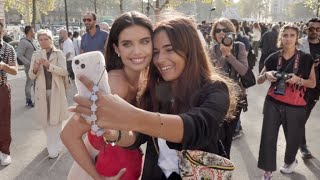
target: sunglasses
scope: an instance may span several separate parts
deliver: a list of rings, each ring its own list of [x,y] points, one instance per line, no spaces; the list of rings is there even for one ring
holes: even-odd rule
[[[316,27],[309,27],[308,30],[312,32],[314,32],[312,31],[320,32],[320,27],[314,28]]]
[[[228,33],[230,31],[225,28],[223,29],[217,29],[219,28],[215,29],[215,33],[220,33],[222,30],[224,33]]]
[[[85,19],[84,17],[83,22],[87,22],[85,21],[90,22],[93,20],[91,19]]]

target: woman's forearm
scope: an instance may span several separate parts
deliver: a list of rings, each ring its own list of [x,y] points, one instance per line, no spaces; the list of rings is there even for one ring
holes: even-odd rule
[[[80,166],[82,168],[93,178],[96,180],[101,178],[101,177],[96,170],[95,166],[91,157],[90,156],[88,151],[82,139],[82,135],[90,129],[89,125],[85,124],[85,122],[79,122],[83,120],[76,120],[73,118],[69,120],[69,121],[64,128],[61,133],[61,139],[64,144],[69,151],[73,158]]]
[[[136,123],[135,127],[135,131],[154,137],[158,137],[174,143],[181,143],[183,138],[184,130],[183,121],[180,116],[176,115],[161,114],[159,113],[150,112],[142,110],[139,109],[137,113],[135,113],[134,118],[139,123]]]

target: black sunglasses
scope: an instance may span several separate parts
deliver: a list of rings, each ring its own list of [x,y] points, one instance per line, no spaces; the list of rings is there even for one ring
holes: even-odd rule
[[[309,27],[308,30],[314,32],[312,31],[320,32],[320,27],[314,28],[316,27]]]
[[[90,22],[92,21],[92,19],[85,19],[84,17],[83,22],[89,21],[87,22]]]
[[[225,34],[226,33],[230,32],[225,28],[221,29],[216,28],[218,29],[215,29],[215,33],[220,33],[222,30]]]

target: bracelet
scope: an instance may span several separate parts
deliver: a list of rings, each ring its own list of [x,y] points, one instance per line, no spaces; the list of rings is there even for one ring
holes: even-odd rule
[[[159,133],[159,137],[162,137],[163,133],[161,132],[163,132],[163,128],[164,124],[161,117],[160,113],[157,113],[157,115],[159,118],[160,126]]]
[[[301,77],[300,80],[299,85],[302,86],[304,85],[304,81]]]
[[[119,142],[122,136],[121,130],[118,130],[118,136],[116,140],[115,141],[107,140],[103,135],[103,138],[106,144],[111,144],[111,146],[115,146],[117,142]]]

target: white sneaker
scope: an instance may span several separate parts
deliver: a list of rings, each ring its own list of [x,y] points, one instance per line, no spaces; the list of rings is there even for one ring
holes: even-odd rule
[[[10,164],[11,164],[11,159],[10,155],[5,154],[1,152],[0,151],[0,155],[1,165],[6,166]]]
[[[280,172],[287,174],[289,174],[293,172],[295,168],[298,164],[298,162],[296,159],[292,164],[288,165],[289,164],[285,164],[280,168]]]

